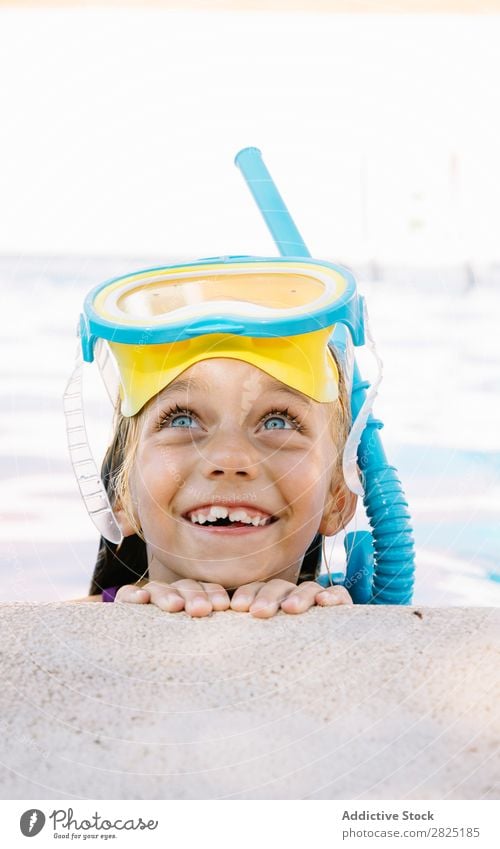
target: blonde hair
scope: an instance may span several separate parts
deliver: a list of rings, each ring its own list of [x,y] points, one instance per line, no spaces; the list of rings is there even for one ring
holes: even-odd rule
[[[141,529],[134,512],[130,489],[130,478],[140,437],[142,417],[150,402],[145,405],[135,416],[125,417],[120,410],[120,401],[118,400],[115,411],[113,440],[106,455],[105,464],[108,463],[107,489],[112,506],[120,506],[137,535],[144,540]],[[332,483],[343,482],[342,471],[342,459],[344,446],[349,432],[351,419],[349,399],[345,379],[334,351],[330,349],[337,363],[339,375],[339,394],[337,399],[327,405],[330,409],[330,425],[332,441],[337,450]]]
[[[330,347],[330,350],[336,362],[339,376],[339,383],[338,387],[339,391],[338,398],[329,405],[331,414],[330,419],[331,434],[332,440],[337,449],[337,455],[335,465],[335,477],[343,475],[342,469],[343,453],[344,448],[351,426],[351,413],[350,400],[345,377],[338,359],[335,354],[335,350]]]
[[[143,410],[131,417],[124,417],[120,409],[121,402],[119,398],[115,407],[114,427],[114,436],[105,458],[109,470],[107,485],[108,496],[113,507],[119,506],[125,513],[136,534],[143,540],[142,533],[134,513],[130,491],[130,477],[139,441],[142,414]]]

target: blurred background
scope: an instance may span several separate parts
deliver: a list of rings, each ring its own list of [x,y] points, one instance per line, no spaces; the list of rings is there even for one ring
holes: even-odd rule
[[[415,601],[424,604],[500,604],[500,238],[500,92],[500,3],[463,1],[333,2],[209,2],[5,3],[0,0],[0,278],[3,322],[0,347],[0,539],[2,600],[56,600],[86,595],[98,540],[78,494],[67,456],[61,397],[75,357],[77,318],[87,289],[110,276],[158,263],[221,254],[277,254],[233,159],[240,147],[258,145],[313,255],[351,266],[368,301],[373,333],[384,364],[384,379],[375,410],[385,423],[384,442],[390,461],[398,467],[414,517],[418,568]],[[108,439],[112,412],[92,375],[87,386],[90,430],[99,452]]]

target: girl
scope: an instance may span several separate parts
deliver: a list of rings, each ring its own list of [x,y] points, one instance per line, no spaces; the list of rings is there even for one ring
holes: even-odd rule
[[[319,537],[337,533],[353,516],[357,499],[345,484],[342,472],[342,453],[350,425],[349,404],[344,380],[328,341],[332,323],[329,315],[326,330],[284,336],[265,338],[207,332],[206,320],[194,343],[176,339],[171,344],[131,346],[109,341],[120,372],[121,410],[117,410],[114,436],[103,466],[104,480],[123,541],[117,546],[102,539],[92,583],[90,600],[151,603],[166,611],[202,616],[229,608],[266,619],[280,610],[290,614],[302,613],[314,605],[352,604],[344,587],[323,588],[315,582]],[[165,282],[135,286],[112,280],[125,294],[114,299],[128,315],[137,310],[137,288],[150,313],[169,315],[164,302],[176,287],[191,286],[195,267],[199,292],[214,286],[214,269],[194,264],[188,269],[171,268]],[[298,268],[280,268],[280,280],[272,279],[272,271],[265,267],[267,291],[275,294],[281,284],[280,304],[292,299],[302,285],[301,298],[309,282],[299,279]],[[240,267],[230,269],[228,282],[248,313]],[[260,283],[254,266],[250,272],[252,290]],[[161,353],[161,368],[147,359]],[[212,292],[220,312],[222,299]],[[313,279],[319,270],[307,268]]]

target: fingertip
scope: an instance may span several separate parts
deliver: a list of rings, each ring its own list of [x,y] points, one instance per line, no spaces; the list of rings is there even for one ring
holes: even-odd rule
[[[209,615],[213,610],[211,602],[207,599],[200,597],[187,602],[184,607],[186,613],[192,617],[203,617]]]
[[[248,612],[251,603],[251,599],[247,596],[240,595],[238,596],[233,596],[230,602],[230,608],[236,611],[241,612]]]
[[[299,606],[304,602],[304,597],[299,592],[295,591],[286,596],[282,601],[281,605],[287,604],[291,604],[293,606]]]
[[[260,602],[258,601],[250,606],[249,611],[251,615],[257,618],[270,618],[276,613],[278,609],[276,605],[270,602]]]
[[[139,588],[135,589],[122,587],[115,598],[115,603],[137,603],[141,604],[148,603],[150,599],[150,595],[147,590]]]
[[[132,600],[136,603],[149,603],[150,599],[150,595],[149,591],[141,588],[139,588],[131,592]]]
[[[286,612],[291,613],[298,612],[302,606],[301,599],[297,595],[293,595],[284,599],[281,603],[280,607]]]
[[[323,590],[316,595],[315,600],[316,604],[322,606],[333,605],[338,603],[336,597],[330,592],[326,590]]]
[[[181,612],[184,608],[184,601],[182,597],[176,597],[168,596],[166,597],[161,597],[156,601],[156,605],[162,610],[166,612]]]
[[[222,594],[213,596],[211,600],[214,611],[223,611],[229,609],[231,603],[228,595],[223,595]]]
[[[352,600],[347,592],[341,592],[341,588],[334,587],[332,588],[323,590],[316,595],[315,601],[317,605],[322,606],[352,605],[353,604]]]

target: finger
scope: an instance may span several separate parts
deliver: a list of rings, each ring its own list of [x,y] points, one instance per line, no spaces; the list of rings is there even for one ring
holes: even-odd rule
[[[218,611],[227,610],[230,606],[230,599],[226,589],[219,584],[200,582],[205,591],[212,605],[213,611]]]
[[[316,597],[318,593],[318,583],[311,581],[306,581],[299,585],[287,595],[281,604],[281,608],[285,613],[292,614],[299,614],[304,612],[316,604]]]
[[[241,612],[248,612],[251,605],[254,601],[259,590],[264,586],[264,582],[252,582],[236,589],[231,599],[230,605],[232,609]]]
[[[296,585],[280,579],[275,579],[265,583],[258,592],[254,601],[251,605],[249,611],[252,615],[261,618],[269,618],[276,614],[285,598],[296,589]]]
[[[354,605],[351,596],[345,588],[341,586],[334,586],[319,591],[316,596],[316,604],[320,606],[350,605]]]
[[[212,611],[212,604],[207,593],[200,582],[189,579],[182,579],[169,585],[177,590],[184,600],[184,608],[186,613],[193,617],[201,617],[209,615]]]
[[[138,587],[134,585],[123,585],[118,591],[115,597],[115,603],[129,603],[146,604],[150,602],[150,594],[146,589]]]
[[[158,582],[149,582],[146,586],[150,594],[151,602],[158,607],[166,612],[179,612],[184,609],[185,603],[183,596],[175,589],[171,585]]]

